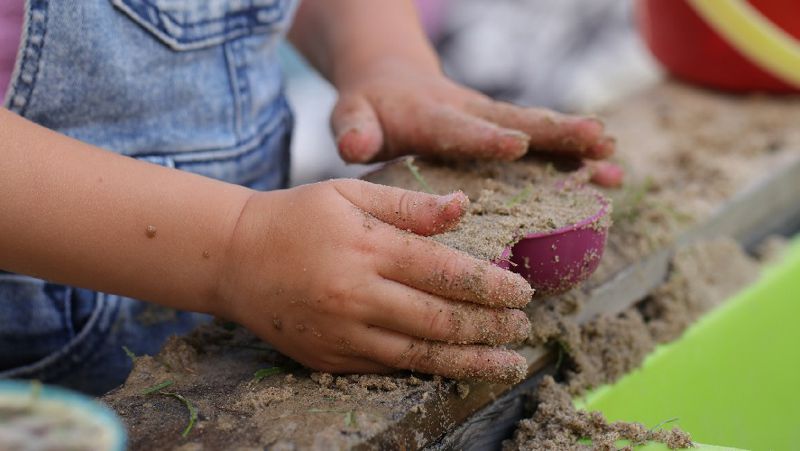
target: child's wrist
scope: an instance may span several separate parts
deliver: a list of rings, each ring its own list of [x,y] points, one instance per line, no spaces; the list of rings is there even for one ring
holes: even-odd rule
[[[236,187],[241,189],[230,195],[229,205],[233,208],[228,212],[221,215],[222,218],[218,240],[216,256],[209,253],[204,253],[203,258],[214,263],[213,275],[206,286],[205,294],[202,298],[201,305],[196,309],[223,318],[232,319],[231,304],[232,300],[225,285],[226,281],[230,279],[229,273],[240,264],[232,254],[238,245],[237,241],[241,239],[243,225],[241,224],[254,198],[258,195],[257,191],[241,187]]]
[[[270,255],[266,248],[271,226],[268,222],[276,217],[276,210],[273,206],[275,193],[248,190],[243,198],[237,199],[238,210],[224,237],[224,251],[217,263],[211,295],[207,301],[208,312],[216,316],[236,321],[241,314],[238,307],[240,299],[249,296],[254,282],[253,278],[264,278],[265,274],[259,274],[259,269],[264,267],[264,260]]]

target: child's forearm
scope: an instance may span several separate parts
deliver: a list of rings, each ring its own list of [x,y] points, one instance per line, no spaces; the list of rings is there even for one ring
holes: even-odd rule
[[[524,373],[524,358],[511,351],[494,346],[526,338],[530,325],[524,313],[515,309],[528,303],[533,291],[522,277],[409,232],[431,234],[455,226],[469,202],[463,194],[440,196],[411,192],[355,180],[330,181],[276,192],[262,193],[124,157],[72,140],[0,109],[0,268],[84,287],[123,294],[179,308],[212,313],[241,323],[296,361],[319,370],[341,372],[384,372],[397,368],[436,373],[451,377],[480,377],[510,381]],[[469,287],[457,282],[470,279]],[[446,318],[459,318],[458,325]]]
[[[400,61],[406,65],[413,65],[419,69],[439,73],[438,58],[426,38],[417,17],[413,2],[409,0],[378,1],[372,0],[305,0],[301,5],[289,36],[295,46],[338,88],[347,84],[349,78],[361,75],[375,65],[387,60]]]
[[[248,189],[117,155],[74,140],[29,122],[0,108],[0,268],[64,283],[146,299],[179,308],[213,312],[217,276],[224,252],[240,213],[252,193]]]

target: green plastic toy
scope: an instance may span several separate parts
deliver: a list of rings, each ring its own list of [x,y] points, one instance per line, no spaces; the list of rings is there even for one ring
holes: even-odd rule
[[[622,420],[639,422],[651,428],[673,417],[678,419],[662,427],[670,428],[678,425],[690,434],[696,443],[716,445],[701,445],[699,449],[716,450],[730,449],[779,450],[800,449],[800,301],[800,239],[795,239],[780,264],[766,269],[759,281],[699,320],[678,341],[659,348],[648,357],[642,366],[613,385],[598,389],[576,402],[582,409],[602,411],[610,421]],[[651,444],[636,448],[642,450],[667,449],[663,445]]]

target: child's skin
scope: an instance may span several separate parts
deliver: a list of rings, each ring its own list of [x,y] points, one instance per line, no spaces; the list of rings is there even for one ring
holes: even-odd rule
[[[239,322],[289,356],[312,368],[334,372],[385,372],[400,368],[450,376],[503,374],[522,357],[496,346],[525,338],[530,324],[519,308],[529,301],[533,291],[521,277],[418,236],[441,232],[457,224],[468,202],[464,195],[435,196],[349,180],[330,181],[281,191],[261,192],[113,154],[40,127],[5,110],[0,113],[0,268],[57,282],[144,299],[180,309],[205,312]],[[605,136],[598,121],[494,102],[445,78],[417,23],[411,2],[362,0],[307,0],[300,8],[290,38],[339,91],[340,97],[331,120],[341,155],[348,162],[377,161],[409,153],[513,160],[531,149],[546,149],[597,160],[612,154],[614,142]],[[609,163],[594,162],[595,181],[618,185],[622,173]]]

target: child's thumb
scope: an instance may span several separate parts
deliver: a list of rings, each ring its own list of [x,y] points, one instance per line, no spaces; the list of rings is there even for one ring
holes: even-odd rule
[[[340,97],[331,115],[331,126],[341,157],[348,163],[365,163],[370,161],[376,156],[383,146],[383,135],[379,119],[369,102],[362,96],[345,94]]]
[[[458,191],[443,196],[412,191],[370,183],[358,180],[339,180],[334,183],[339,193],[357,207],[382,221],[403,230],[407,230],[417,234],[428,236],[444,232],[454,227],[465,213],[469,204],[467,196],[463,192]]]

